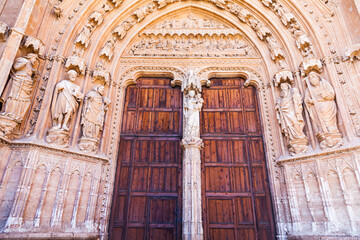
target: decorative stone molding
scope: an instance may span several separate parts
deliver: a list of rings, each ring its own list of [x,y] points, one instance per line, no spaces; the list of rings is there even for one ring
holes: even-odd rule
[[[168,76],[170,75],[173,80],[171,82],[173,86],[179,85],[181,86],[183,81],[184,81],[185,76],[184,72],[177,68],[173,67],[162,67],[142,66],[137,66],[139,67],[134,67],[129,69],[125,71],[121,78],[119,85],[123,86],[124,87],[130,84],[136,83],[136,79],[140,77],[141,76],[147,75],[152,76],[150,75],[157,76]]]
[[[7,24],[4,24],[6,23],[0,21],[0,40],[5,42],[7,40],[10,30],[10,29]]]
[[[286,68],[285,57],[284,53],[281,47],[275,38],[269,38],[273,35],[269,29],[260,20],[256,19],[253,15],[243,8],[236,4],[232,2],[215,1],[211,1],[211,3],[216,5],[216,6],[229,12],[235,15],[242,21],[248,24],[256,33],[260,40],[264,41],[266,40],[268,46],[273,60],[278,63],[281,69]],[[112,32],[112,36],[115,36],[118,40],[122,40],[130,29],[139,22],[143,20],[146,16],[160,8],[159,6],[155,1],[145,6],[139,8],[129,17],[116,27]],[[104,55],[104,51],[101,51],[99,57],[105,57],[109,59],[112,58],[106,56],[112,56],[112,53],[108,53]],[[108,45],[110,42],[112,46],[114,43],[108,40],[106,44]],[[101,49],[110,49],[105,46]],[[168,4],[164,5],[164,7],[172,3],[170,1]]]

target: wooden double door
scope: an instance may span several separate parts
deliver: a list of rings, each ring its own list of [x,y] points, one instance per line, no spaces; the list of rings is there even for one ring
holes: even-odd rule
[[[182,137],[182,93],[179,87],[171,88],[170,79],[158,78],[139,78],[136,85],[127,88],[114,192],[109,231],[110,239],[143,239],[166,240],[182,238],[182,150],[180,144]],[[259,240],[274,239],[274,224],[266,170],[265,158],[255,88],[243,88],[244,80],[239,78],[212,79],[212,87],[203,90],[204,106],[201,115],[201,136],[205,142],[202,151],[202,176],[204,239],[224,240],[229,239]]]

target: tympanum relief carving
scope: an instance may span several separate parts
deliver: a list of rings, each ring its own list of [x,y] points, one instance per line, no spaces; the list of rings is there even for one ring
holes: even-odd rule
[[[35,65],[38,60],[38,55],[33,53],[29,53],[24,57],[19,57],[15,59],[10,75],[10,79],[9,86],[7,89],[8,94],[7,98],[5,102],[5,106],[4,110],[0,115],[0,134],[5,135],[9,134],[20,124],[21,124],[31,104],[31,99],[34,88],[35,80],[33,76],[36,72]]]
[[[153,56],[200,57],[257,57],[257,55],[251,46],[247,42],[241,34],[239,30],[230,27],[211,18],[196,17],[189,15],[183,18],[166,20],[149,29],[145,29],[138,40],[128,52],[128,56]]]
[[[323,149],[342,146],[343,142],[342,139],[342,135],[339,131],[337,124],[337,107],[335,101],[335,93],[334,89],[328,81],[323,78],[317,73],[313,71],[305,79],[307,89],[306,89],[304,101],[307,109],[316,131],[316,135],[319,140],[320,144],[320,148]]]
[[[96,87],[85,96],[83,109],[82,112],[82,118],[81,122],[82,130],[82,136],[79,142],[79,148],[84,151],[90,152],[97,153],[100,140],[100,134],[103,129],[104,121],[105,114],[111,102],[107,97],[104,97],[105,87],[101,85],[97,85]]]
[[[46,139],[47,142],[56,145],[60,147],[67,147],[69,142],[69,135],[70,121],[72,117],[79,107],[79,103],[83,100],[84,94],[80,91],[80,87],[74,83],[78,75],[78,73],[74,70],[69,70],[67,73],[70,80],[63,80],[57,84],[55,88],[51,107],[52,123],[53,127],[48,131]]]

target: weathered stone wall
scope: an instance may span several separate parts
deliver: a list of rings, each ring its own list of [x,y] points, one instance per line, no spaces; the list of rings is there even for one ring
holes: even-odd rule
[[[174,85],[184,85],[189,72],[193,72],[197,88],[207,84],[210,77],[242,76],[251,84],[257,87],[273,201],[279,239],[341,239],[345,236],[360,237],[359,200],[360,182],[359,170],[360,102],[359,90],[360,50],[358,1],[304,1],[253,0],[249,1],[175,1],[65,0],[61,1],[31,0],[17,1],[0,1],[0,21],[5,23],[0,29],[0,91],[2,99],[7,100],[11,90],[11,84],[18,70],[12,65],[30,52],[39,56],[39,63],[26,62],[38,71],[21,75],[21,79],[34,79],[29,105],[21,119],[6,118],[8,125],[4,127],[5,118],[1,118],[0,123],[3,130],[1,140],[0,179],[0,238],[76,238],[106,238],[116,164],[125,88],[141,76],[166,76],[172,78]],[[309,85],[306,81],[311,72],[320,73],[322,83],[328,82],[334,91],[333,98],[325,100],[336,104],[336,121],[330,134],[319,134],[319,125],[310,114],[305,101]],[[78,76],[75,80],[79,94],[76,100],[79,104],[74,110],[66,129],[57,129],[51,106],[54,101],[54,92],[60,81],[69,79],[65,73],[70,70],[76,71]],[[296,124],[301,137],[286,132],[277,122],[276,102],[281,98],[281,83],[288,83],[293,95],[299,98],[294,104],[298,104]],[[88,96],[92,90],[97,97],[97,103],[104,105],[104,121],[97,123],[103,130],[93,131],[84,140],[83,113],[87,106],[81,99],[81,94]],[[182,31],[191,43],[191,35],[199,35],[198,40],[210,44],[209,40],[200,36],[205,32],[221,43],[208,48],[212,50],[207,56],[192,50],[178,55],[175,47],[176,31]],[[167,21],[184,20],[190,14],[201,20],[211,17],[219,23],[214,28],[201,26],[171,30],[165,26]],[[155,45],[150,52],[141,45],[148,38],[158,40],[168,32],[173,37],[170,51]],[[239,37],[243,46],[230,53],[233,36]],[[232,39],[221,47],[222,35]],[[322,111],[321,116],[325,118],[332,111]],[[104,92],[99,91],[98,84],[105,88]],[[107,105],[106,96],[112,101]]]

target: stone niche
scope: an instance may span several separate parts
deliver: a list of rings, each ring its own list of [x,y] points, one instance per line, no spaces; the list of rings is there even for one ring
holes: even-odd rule
[[[191,13],[187,13],[158,21],[144,29],[128,48],[124,53],[124,57],[146,57],[201,58],[208,57],[255,58],[259,57],[259,55],[240,31],[229,23],[225,23],[220,21],[214,17]]]

